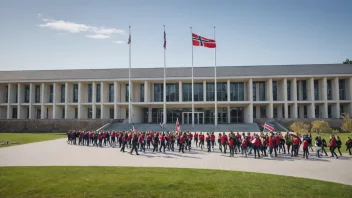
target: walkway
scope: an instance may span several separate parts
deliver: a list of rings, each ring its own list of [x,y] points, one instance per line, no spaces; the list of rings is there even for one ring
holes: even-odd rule
[[[9,147],[0,149],[0,166],[128,166],[151,167],[166,167],[189,168],[215,169],[245,171],[266,173],[322,180],[352,185],[352,177],[349,173],[352,165],[352,157],[342,157],[338,159],[326,157],[318,159],[314,157],[308,160],[300,158],[292,158],[288,156],[282,156],[272,159],[267,158],[255,159],[253,157],[245,158],[241,156],[231,158],[226,155],[216,152],[208,153],[195,148],[191,153],[187,152],[183,154],[176,152],[166,152],[166,154],[158,153],[154,154],[149,151],[142,153],[138,156],[120,152],[118,148],[102,148],[68,145],[65,139],[55,140]]]

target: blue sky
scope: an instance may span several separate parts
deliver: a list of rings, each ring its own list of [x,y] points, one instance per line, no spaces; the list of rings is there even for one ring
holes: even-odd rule
[[[123,68],[128,68],[128,26],[132,25],[132,67],[163,67],[163,25],[166,25],[167,41],[166,61],[168,67],[180,67],[191,66],[191,37],[190,26],[194,27],[193,32],[208,38],[213,38],[213,26],[216,26],[217,58],[217,66],[303,64],[339,63],[348,58],[352,58],[352,0],[339,0],[335,1],[325,0],[245,0],[241,1],[233,0],[120,0],[81,1],[71,0],[52,1],[42,0],[0,0],[0,70],[55,69]],[[194,47],[194,66],[214,66],[214,50],[210,49]]]

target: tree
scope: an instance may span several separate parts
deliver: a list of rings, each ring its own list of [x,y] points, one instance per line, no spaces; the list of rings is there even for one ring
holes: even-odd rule
[[[342,63],[345,64],[352,64],[352,60],[349,60],[348,58]]]
[[[316,120],[311,123],[312,127],[310,131],[312,132],[325,133],[331,133],[332,131],[332,129],[329,125],[329,123],[323,120]]]
[[[349,114],[345,113],[344,112],[343,117],[341,128],[344,132],[352,132],[352,120]]]
[[[307,133],[310,127],[310,125],[308,124],[303,123],[305,122],[295,122],[291,124],[289,128],[293,131],[297,133]]]

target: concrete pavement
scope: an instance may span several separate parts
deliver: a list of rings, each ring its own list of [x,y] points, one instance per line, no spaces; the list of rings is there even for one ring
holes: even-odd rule
[[[301,157],[293,158],[287,155],[279,155],[279,157],[270,159],[266,157],[260,159],[256,159],[252,156],[245,158],[240,155],[230,158],[228,154],[222,154],[217,151],[209,153],[201,150],[197,148],[193,148],[191,152],[186,151],[184,154],[177,152],[158,153],[154,154],[149,150],[144,153],[140,152],[139,156],[126,153],[121,153],[119,148],[113,148],[109,147],[103,148],[69,145],[66,142],[67,139],[59,139],[57,140],[47,141],[3,148],[0,148],[0,166],[126,166],[151,167],[199,168],[207,169],[230,170],[256,172],[298,177],[315,179],[352,185],[352,177],[350,173],[352,164],[352,160],[351,156],[345,156],[338,159],[328,157],[318,158],[311,156],[308,160]]]

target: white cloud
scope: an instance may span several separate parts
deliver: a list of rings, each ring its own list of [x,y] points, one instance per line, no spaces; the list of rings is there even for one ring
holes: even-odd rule
[[[37,18],[41,18],[42,16],[39,12],[37,15]]]
[[[74,33],[86,33],[86,37],[96,39],[107,39],[111,37],[111,35],[116,34],[124,34],[125,31],[120,29],[111,28],[103,27],[96,27],[83,24],[81,24],[73,22],[60,20],[47,19],[43,18],[41,14],[37,14],[38,19],[39,18],[44,22],[41,24],[39,24],[39,27],[44,28],[46,28],[63,32]]]
[[[96,35],[86,35],[86,37],[96,39],[107,39],[111,37],[108,35],[98,34],[94,34]]]
[[[122,41],[113,41],[113,43],[120,44],[124,44],[126,42]]]

